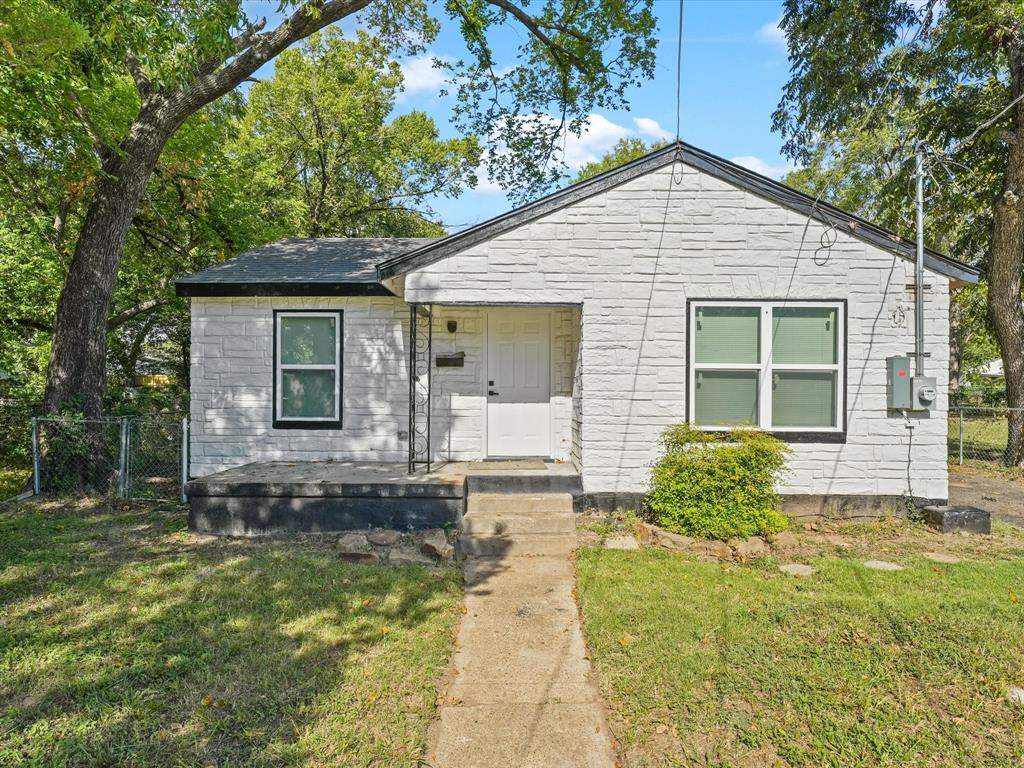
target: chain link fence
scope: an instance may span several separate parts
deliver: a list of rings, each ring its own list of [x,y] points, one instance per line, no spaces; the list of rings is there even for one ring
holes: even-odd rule
[[[1002,467],[1002,459],[1007,446],[1008,434],[1008,417],[1012,409],[1000,407],[951,406],[948,421],[948,437],[949,457],[951,462],[961,465],[971,465],[997,467]]]
[[[87,419],[73,416],[61,417],[37,417],[32,420],[32,453],[34,490],[36,494],[63,496],[87,494],[122,498],[183,499],[187,467],[188,423],[179,413]]]

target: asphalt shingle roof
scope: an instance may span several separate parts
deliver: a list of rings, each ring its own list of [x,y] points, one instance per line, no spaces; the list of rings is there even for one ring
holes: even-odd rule
[[[321,295],[390,294],[378,281],[376,265],[433,242],[432,238],[289,238],[261,246],[208,269],[176,280],[176,288],[179,295],[188,296],[277,295],[307,294],[311,285],[322,287]]]

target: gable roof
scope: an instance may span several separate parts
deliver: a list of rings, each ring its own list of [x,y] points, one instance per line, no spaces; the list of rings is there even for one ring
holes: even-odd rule
[[[258,247],[203,271],[179,278],[174,282],[179,296],[210,296],[393,295],[379,281],[376,267],[380,263],[434,242],[432,238],[287,238]]]
[[[557,210],[625,183],[647,173],[679,161],[721,180],[802,214],[911,261],[915,259],[916,244],[892,232],[739,165],[680,141],[677,141],[647,155],[462,231],[423,245],[381,263],[377,268],[380,279],[397,276],[433,263]],[[925,249],[925,267],[952,280],[976,283],[980,275],[976,269],[931,249]]]

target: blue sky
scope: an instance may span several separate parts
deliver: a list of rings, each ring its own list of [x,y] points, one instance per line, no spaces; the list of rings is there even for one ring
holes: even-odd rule
[[[772,0],[686,0],[684,11],[681,138],[690,143],[778,179],[789,167],[779,154],[781,139],[771,131],[771,117],[789,73],[784,40],[775,25],[782,13],[781,4]],[[565,142],[565,161],[573,168],[599,157],[621,137],[672,138],[675,128],[676,54],[679,4],[676,0],[655,0],[655,10],[659,23],[656,73],[654,79],[629,91],[630,110],[592,114],[589,128],[580,139],[569,135]],[[459,58],[465,51],[456,26],[442,23],[442,31],[425,56],[401,60],[407,88],[395,109],[395,115],[416,108],[432,115],[444,137],[456,135],[450,121],[453,99],[437,95],[444,86],[444,74],[430,65],[434,58]],[[479,187],[455,199],[436,199],[431,205],[448,228],[459,229],[497,215],[511,207],[503,193],[483,178]],[[514,52],[515,41],[526,32],[511,26],[497,37],[496,50]],[[247,2],[251,15],[274,17],[277,2]],[[437,17],[445,19],[441,8]]]

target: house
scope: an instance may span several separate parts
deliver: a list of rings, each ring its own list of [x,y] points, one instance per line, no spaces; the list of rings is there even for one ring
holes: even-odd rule
[[[924,312],[928,374],[937,377],[937,398],[931,411],[905,414],[887,410],[886,358],[914,348],[914,245],[877,226],[679,141],[626,165],[441,239],[291,239],[267,245],[177,282],[178,293],[192,298],[191,471],[198,494],[204,477],[250,463],[328,461],[425,471],[428,463],[538,457],[576,474],[578,506],[630,506],[641,500],[663,428],[684,419],[710,430],[754,423],[791,443],[792,454],[781,490],[790,509],[857,515],[895,504],[905,493],[935,501],[947,498],[946,437],[949,296],[952,287],[977,281],[976,270],[932,250],[926,253]],[[239,486],[206,492],[225,505]]]

